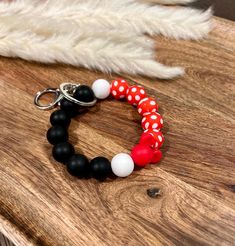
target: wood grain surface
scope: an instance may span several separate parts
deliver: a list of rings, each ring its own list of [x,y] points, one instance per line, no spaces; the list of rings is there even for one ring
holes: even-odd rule
[[[0,230],[17,245],[128,245],[234,245],[235,239],[235,118],[234,110],[235,72],[235,26],[233,22],[214,18],[215,28],[207,40],[199,42],[177,41],[156,37],[157,56],[160,61],[170,65],[179,65],[186,68],[186,76],[172,81],[163,81],[140,77],[123,76],[133,84],[137,83],[144,86],[149,94],[157,98],[165,121],[164,133],[166,140],[164,147],[164,160],[158,165],[151,165],[144,169],[135,171],[133,175],[125,179],[111,179],[104,182],[99,182],[93,179],[87,180],[80,180],[68,175],[64,166],[55,162],[51,156],[51,146],[46,142],[45,134],[49,125],[48,121],[50,113],[36,109],[33,104],[33,97],[37,91],[47,87],[57,87],[62,82],[67,81],[82,82],[90,85],[96,78],[105,78],[109,80],[116,77],[63,65],[50,66],[28,62],[17,59],[0,58],[0,127]],[[110,99],[98,104],[85,114],[73,120],[70,130],[71,142],[76,145],[76,149],[92,158],[98,155],[103,155],[109,158],[122,151],[129,152],[132,146],[136,144],[141,133],[140,118],[136,112],[130,105]]]

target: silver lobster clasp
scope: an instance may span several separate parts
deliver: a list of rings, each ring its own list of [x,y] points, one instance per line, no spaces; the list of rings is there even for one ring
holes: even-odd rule
[[[66,83],[62,83],[59,88],[48,88],[38,92],[35,96],[34,100],[34,104],[35,104],[37,108],[44,110],[49,110],[56,107],[62,99],[66,99],[78,105],[88,107],[94,106],[96,104],[97,100],[96,97],[93,101],[89,102],[84,102],[80,101],[73,97],[73,95],[76,90],[82,84]],[[46,105],[42,105],[40,102],[42,96],[46,95],[47,94],[54,94],[54,100],[48,104]]]

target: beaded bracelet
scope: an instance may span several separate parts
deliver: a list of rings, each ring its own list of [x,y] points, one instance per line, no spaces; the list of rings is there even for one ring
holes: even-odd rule
[[[112,81],[111,85],[105,79],[97,79],[91,87],[85,85],[66,83],[61,84],[59,89],[48,88],[37,93],[34,100],[35,105],[39,108],[44,110],[51,109],[59,105],[60,109],[53,112],[50,117],[51,128],[47,132],[47,139],[53,146],[52,154],[55,160],[66,165],[67,169],[70,174],[81,178],[91,176],[99,180],[103,180],[113,173],[119,177],[126,177],[132,173],[134,169],[134,165],[141,167],[159,162],[162,157],[162,152],[159,150],[165,140],[160,130],[163,126],[163,120],[159,113],[157,113],[158,105],[154,99],[147,96],[145,91],[142,86],[136,85],[130,87],[124,79],[119,79]],[[142,117],[141,125],[144,130],[137,145],[133,147],[130,155],[125,153],[120,153],[114,156],[110,162],[107,158],[99,156],[93,159],[89,162],[88,158],[84,155],[75,153],[74,147],[68,141],[68,128],[72,118],[81,113],[83,108],[94,106],[98,99],[102,100],[109,97],[110,93],[116,100],[125,100],[133,106],[137,106],[138,112]],[[55,94],[55,100],[48,105],[41,105],[39,102],[42,96],[47,93],[51,93]]]

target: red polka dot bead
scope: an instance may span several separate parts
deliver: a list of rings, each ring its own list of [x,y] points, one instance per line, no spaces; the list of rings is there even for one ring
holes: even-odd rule
[[[161,129],[163,126],[163,120],[160,114],[156,112],[153,112],[149,113],[145,113],[143,116],[141,123],[141,125],[144,130],[151,129]]]
[[[130,155],[136,165],[140,167],[144,167],[149,164],[158,163],[162,158],[162,153],[160,150],[164,142],[164,137],[160,130],[163,126],[163,120],[161,116],[157,111],[158,109],[158,105],[156,101],[152,98],[147,96],[145,91],[142,86],[131,86],[126,90],[126,94],[125,99],[126,97],[127,102],[134,106],[137,106],[138,113],[143,117],[141,123],[141,125],[144,131],[141,136],[139,143],[132,148]],[[115,80],[112,84],[112,88],[116,88],[114,84]],[[119,99],[119,95],[114,95],[115,98]],[[116,83],[116,86],[120,85]],[[113,94],[111,89],[112,96]]]
[[[158,107],[157,101],[148,96],[142,86],[135,85],[129,87],[125,79],[118,79],[114,80],[110,83],[102,78],[94,82],[91,88],[85,85],[67,83],[63,83],[60,88],[55,90],[57,97],[54,102],[46,106],[39,103],[40,97],[46,93],[51,93],[52,89],[44,90],[36,95],[35,102],[38,108],[45,109],[50,109],[54,106],[58,105],[59,99],[61,99],[60,104],[61,109],[56,111],[52,114],[50,119],[52,126],[47,133],[48,140],[53,146],[52,154],[55,160],[65,164],[69,173],[80,178],[93,177],[100,180],[107,179],[111,173],[119,177],[128,177],[133,171],[135,165],[139,167],[144,167],[149,164],[154,164],[159,162],[162,158],[162,153],[160,149],[164,142],[164,138],[162,132],[160,131],[163,126],[163,120],[160,114],[157,113]],[[79,153],[75,153],[74,147],[69,143],[68,126],[73,118],[79,113],[83,113],[82,107],[89,107],[95,105],[96,101],[106,99],[110,94],[117,100],[125,99],[130,104],[137,107],[137,111],[142,117],[141,124],[143,131],[138,143],[133,147],[130,154],[124,153],[119,153],[114,156],[110,162],[106,157],[98,156],[90,161],[87,157]],[[67,88],[74,88],[74,93],[67,94]]]
[[[164,137],[161,131],[160,131],[156,129],[149,129],[145,130],[141,136],[140,141],[140,142],[145,140],[148,135],[151,135],[153,138],[153,142],[151,146],[155,148],[161,148],[164,142]]]
[[[127,91],[129,87],[127,82],[123,79],[119,79],[112,81],[111,85],[111,89],[110,90],[111,94],[115,99],[120,100],[125,98],[126,96]]]
[[[132,86],[127,90],[126,94],[126,98],[128,102],[129,103],[134,106],[137,106],[140,101],[144,98],[146,97],[146,93],[142,86]]]
[[[141,116],[142,115],[146,113],[153,112],[157,112],[158,108],[158,105],[155,100],[149,97],[147,97],[143,98],[138,104],[138,108],[137,106],[138,112]]]

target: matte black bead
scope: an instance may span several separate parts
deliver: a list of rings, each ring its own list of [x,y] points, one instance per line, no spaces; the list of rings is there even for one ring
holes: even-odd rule
[[[71,121],[70,117],[66,113],[65,111],[61,110],[57,110],[53,112],[50,117],[50,121],[52,125],[58,125],[66,127],[68,127]]]
[[[60,143],[65,142],[68,140],[68,133],[65,127],[61,126],[52,126],[47,132],[47,138],[48,142],[52,144],[53,145]]]
[[[54,146],[52,152],[52,154],[55,160],[59,162],[64,163],[73,155],[75,151],[73,146],[69,143],[67,142],[63,142],[65,143],[60,143]]]
[[[95,98],[94,92],[93,91],[90,87],[85,85],[80,85],[82,86],[79,86],[76,90],[74,94],[74,98],[75,98],[80,101],[85,102],[92,102]]]
[[[111,164],[109,160],[107,158],[103,157],[97,157],[90,161],[91,169],[91,173],[93,177],[99,180],[102,180],[108,177],[112,172],[111,168]]]
[[[87,177],[89,174],[90,169],[89,162],[86,156],[85,156],[81,154],[74,154],[66,163],[67,169],[70,174],[74,176],[81,177],[79,178]]]
[[[65,111],[67,115],[71,118],[76,116],[78,114],[79,110],[79,106],[76,104],[67,100],[68,99],[62,99],[60,102],[60,108],[64,111]]]

